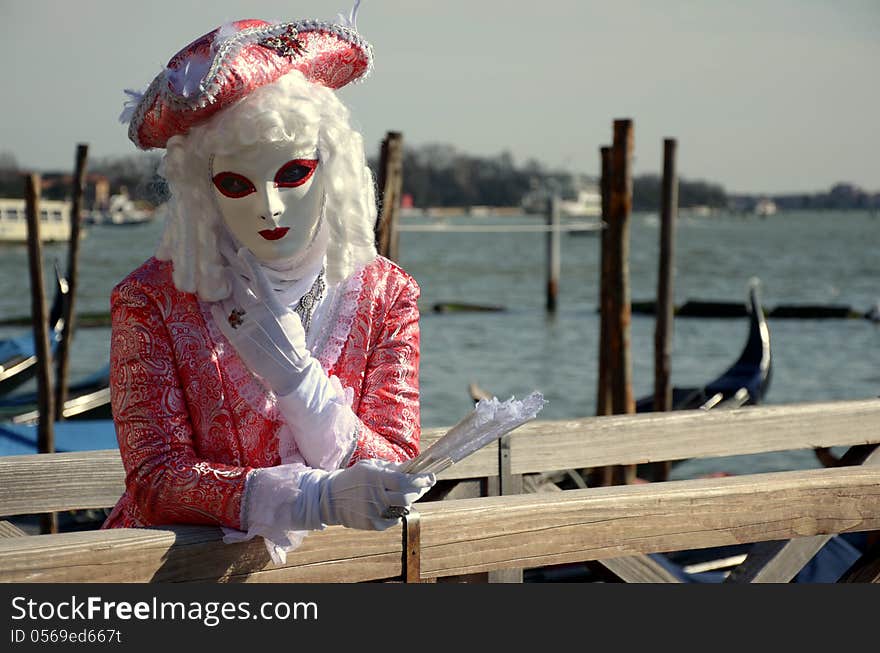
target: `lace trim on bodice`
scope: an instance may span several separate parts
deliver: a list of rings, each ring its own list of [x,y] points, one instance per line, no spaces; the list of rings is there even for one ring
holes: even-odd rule
[[[311,354],[318,359],[324,370],[329,372],[336,364],[353,327],[360,300],[363,285],[365,266],[361,266],[346,280],[336,285],[319,310],[323,314],[315,318],[320,320]]]
[[[312,354],[320,363],[325,372],[329,372],[337,362],[354,324],[363,285],[364,268],[362,267],[347,279],[328,289],[328,295],[319,307],[314,318],[318,325],[311,348]],[[244,363],[215,322],[211,313],[210,303],[199,300],[199,309],[214,345],[219,367],[227,378],[230,385],[252,409],[265,418],[274,422],[283,422],[275,396]],[[282,445],[281,450],[288,449]]]

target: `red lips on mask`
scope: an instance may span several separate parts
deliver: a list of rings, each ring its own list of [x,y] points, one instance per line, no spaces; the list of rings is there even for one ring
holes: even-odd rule
[[[279,228],[261,230],[259,233],[264,239],[273,241],[282,238],[289,231],[289,227],[277,227]]]

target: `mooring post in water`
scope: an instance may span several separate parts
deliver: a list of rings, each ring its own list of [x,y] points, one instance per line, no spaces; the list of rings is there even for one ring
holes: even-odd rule
[[[557,307],[557,301],[561,268],[560,218],[560,204],[558,196],[554,195],[548,201],[546,222],[548,227],[546,242],[547,242],[547,296],[546,307],[548,312],[555,312]]]
[[[632,182],[633,122],[629,119],[614,120],[613,143],[611,153],[611,176],[609,192],[609,224],[608,231],[611,260],[609,332],[610,367],[612,403],[613,414],[627,414],[636,412],[632,389],[631,374],[630,331],[631,313],[629,280],[629,223],[632,204]],[[618,482],[632,483],[635,479],[636,465],[626,465],[619,469]]]
[[[657,294],[657,310],[654,341],[655,349],[655,377],[653,407],[656,412],[672,410],[671,361],[672,339],[674,314],[673,291],[674,269],[674,237],[678,203],[678,187],[676,167],[676,157],[677,143],[676,139],[664,139],[663,179],[662,184],[660,245]],[[671,463],[667,461],[659,464],[656,471],[657,480],[667,480],[671,470]]]
[[[68,287],[67,300],[64,304],[63,325],[62,337],[58,347],[56,364],[55,413],[55,420],[64,420],[63,410],[67,397],[70,344],[74,335],[75,305],[78,276],[78,260],[84,180],[85,180],[88,145],[79,143],[76,151],[72,193],[72,202],[70,218],[71,227],[68,250],[68,258],[67,281]]]
[[[608,224],[610,220],[609,211],[609,197],[611,166],[611,148],[603,145],[600,149],[601,176],[600,181],[602,228],[600,235],[599,305],[600,318],[599,323],[596,416],[612,415],[612,405],[611,396],[609,326],[611,307],[610,285],[611,269],[610,242]],[[591,470],[594,485],[607,486],[613,484],[612,467],[602,467]]]
[[[42,246],[40,232],[40,202],[41,176],[33,173],[25,176],[26,215],[28,230],[27,237],[31,294],[31,311],[35,348],[37,359],[38,403],[39,413],[37,443],[39,453],[53,453],[55,449],[54,436],[54,421],[53,398],[50,372],[51,366],[46,302],[42,271]],[[41,517],[41,533],[57,533],[57,515],[52,512]]]
[[[403,138],[401,133],[390,131],[382,142],[380,156],[377,185],[382,194],[380,200],[380,209],[375,229],[376,247],[379,254],[394,261],[398,261],[399,247],[398,216],[402,191],[403,147]]]
[[[609,208],[609,197],[611,165],[611,148],[603,145],[600,149],[601,165],[600,192],[601,196],[602,228],[600,235],[599,307],[600,313],[597,393],[597,402],[596,415],[612,415],[610,367],[609,323],[612,305],[610,289],[611,265],[610,239],[608,226],[610,221]]]

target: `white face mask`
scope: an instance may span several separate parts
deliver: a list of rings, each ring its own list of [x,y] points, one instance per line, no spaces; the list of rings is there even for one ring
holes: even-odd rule
[[[218,154],[213,157],[211,174],[214,196],[226,226],[239,243],[251,250],[258,260],[269,263],[302,255],[314,239],[321,221],[324,196],[324,176],[316,147],[306,148],[290,143],[262,143],[242,148],[230,154]]]

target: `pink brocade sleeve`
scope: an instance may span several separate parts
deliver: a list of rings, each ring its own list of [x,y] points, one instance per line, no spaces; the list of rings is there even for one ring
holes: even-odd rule
[[[358,440],[350,465],[362,459],[377,458],[393,461],[408,460],[418,455],[420,432],[419,381],[420,340],[418,304],[419,288],[413,279],[406,277],[407,281],[387,312],[368,353],[360,401],[356,414],[360,420]]]
[[[181,325],[168,324],[163,316],[169,314],[173,300],[159,292],[151,292],[136,281],[129,280],[114,289],[111,299],[112,332],[110,357],[111,367],[110,385],[112,406],[120,450],[126,473],[126,488],[145,521],[152,525],[179,523],[220,525],[238,529],[240,525],[240,508],[247,475],[252,468],[219,463],[203,459],[197,455],[192,425],[181,381],[180,365],[171,339]]]

